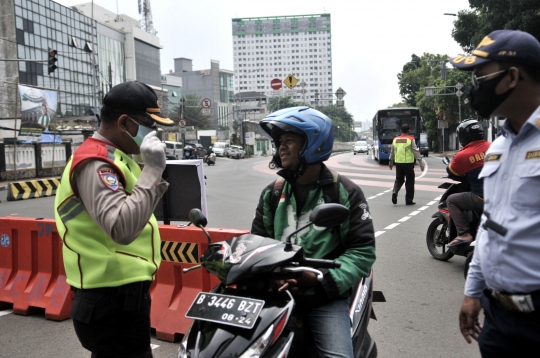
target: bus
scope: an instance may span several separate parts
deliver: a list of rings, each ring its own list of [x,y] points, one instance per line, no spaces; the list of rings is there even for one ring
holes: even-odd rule
[[[377,111],[373,119],[373,154],[375,159],[380,162],[384,161],[388,162],[392,143],[394,138],[400,134],[400,129],[403,124],[408,124],[410,128],[410,135],[414,137],[417,146],[420,141],[420,134],[423,129],[423,124],[418,108],[388,108]]]

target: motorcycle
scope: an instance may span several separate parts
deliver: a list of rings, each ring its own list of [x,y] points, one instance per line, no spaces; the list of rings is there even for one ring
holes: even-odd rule
[[[271,169],[275,169],[276,167],[276,165],[273,159],[269,162],[268,167]]]
[[[195,151],[193,147],[189,145],[186,145],[183,150],[184,150],[184,152],[183,159],[187,160],[188,159],[196,159]]]
[[[447,182],[440,185],[438,187],[446,190],[439,200],[438,211],[432,215],[433,221],[428,228],[426,238],[427,247],[430,253],[436,260],[447,261],[455,255],[466,257],[464,272],[465,278],[474,252],[476,233],[479,225],[482,212],[478,212],[470,210],[463,211],[467,219],[470,229],[470,234],[474,237],[471,243],[462,244],[450,247],[446,246],[457,236],[457,230],[447,206],[447,198],[452,194],[470,191],[470,187],[469,183],[465,177],[450,176],[446,176],[441,178],[447,178],[458,182],[454,183]],[[442,162],[447,165],[451,162],[446,156]]]
[[[342,265],[334,260],[314,259],[306,258],[302,247],[291,244],[291,236],[313,224],[322,227],[334,226],[344,221],[348,215],[349,210],[340,204],[322,204],[311,213],[309,223],[289,235],[284,242],[251,234],[247,234],[214,244],[205,228],[207,220],[199,209],[192,209],[189,215],[191,223],[203,230],[208,238],[208,247],[200,260],[201,264],[184,270],[184,273],[203,267],[210,273],[217,276],[222,282],[207,293],[203,292],[198,294],[185,316],[195,320],[181,341],[178,353],[178,358],[227,357],[273,357],[311,357],[318,355],[307,351],[316,346],[306,333],[307,324],[299,324],[300,318],[295,309],[295,300],[289,291],[278,292],[275,286],[275,280],[299,277],[303,271],[313,272],[322,280],[322,274],[318,268],[337,268]],[[350,313],[351,323],[351,337],[356,357],[377,357],[377,345],[367,331],[369,318],[375,318],[372,309],[373,290],[372,285],[373,276],[371,272],[368,277],[364,277],[353,291]],[[384,296],[380,292],[378,301],[384,301]]]
[[[203,157],[203,162],[208,164],[209,165],[215,165],[216,160],[216,156],[215,153],[211,152],[213,153],[208,154]]]

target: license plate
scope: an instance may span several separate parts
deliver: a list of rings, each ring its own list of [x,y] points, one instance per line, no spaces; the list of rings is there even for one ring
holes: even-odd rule
[[[249,298],[218,294],[201,292],[197,296],[185,316],[189,318],[197,319],[249,329],[253,328],[258,317],[264,305],[264,301]]]

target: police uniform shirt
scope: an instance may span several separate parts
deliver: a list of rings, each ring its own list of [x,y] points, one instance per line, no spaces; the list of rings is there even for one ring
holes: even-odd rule
[[[469,270],[465,288],[465,296],[479,298],[486,287],[500,291],[518,294],[526,294],[540,290],[540,108],[539,106],[516,135],[507,121],[502,129],[502,135],[495,140],[485,155],[485,163],[479,177],[484,179],[485,212],[490,213],[491,220],[507,229],[507,233],[504,237],[490,229],[484,229],[481,224],[477,235],[476,246],[472,262]],[[486,219],[485,214],[482,218],[482,225]]]
[[[89,214],[111,239],[120,244],[129,244],[138,236],[148,221],[161,197],[167,189],[169,184],[161,179],[161,172],[150,167],[144,167],[131,195],[126,194],[120,181],[118,179],[118,188],[112,187],[102,179],[101,172],[117,172],[110,164],[99,160],[92,160],[75,171],[75,185],[86,210]],[[95,132],[93,138],[109,143],[107,139]]]

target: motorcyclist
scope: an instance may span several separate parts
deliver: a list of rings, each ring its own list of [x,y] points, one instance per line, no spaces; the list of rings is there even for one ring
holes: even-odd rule
[[[457,237],[447,245],[450,247],[465,244],[472,242],[474,238],[470,233],[470,229],[467,219],[462,210],[482,211],[484,203],[483,198],[483,180],[478,177],[484,164],[484,156],[491,143],[484,140],[484,133],[482,124],[473,119],[469,119],[462,122],[457,128],[457,133],[460,143],[463,147],[454,157],[451,162],[447,167],[447,171],[450,177],[456,176],[466,178],[470,185],[471,191],[453,194],[447,198],[447,205],[457,230]]]
[[[342,263],[339,269],[322,269],[323,279],[320,283],[313,272],[305,272],[301,278],[278,281],[279,290],[288,290],[295,296],[297,307],[303,314],[304,319],[310,326],[320,357],[353,357],[348,299],[354,286],[363,277],[368,275],[375,260],[374,231],[366,200],[360,188],[349,179],[330,170],[322,163],[331,156],[333,145],[332,120],[319,111],[306,107],[293,107],[274,112],[260,122],[261,128],[274,139],[277,149],[273,159],[277,167],[284,168],[277,173],[281,176],[281,192],[273,209],[276,182],[271,183],[262,192],[251,229],[251,233],[284,241],[289,234],[309,221],[309,215],[316,206],[326,202],[338,202],[350,208],[350,215],[346,222],[333,228],[309,227],[292,238],[293,244],[301,245],[309,258],[335,259]],[[336,200],[328,199],[328,187],[334,189]]]
[[[194,159],[194,148],[190,145],[186,145],[184,148],[184,159]]]

